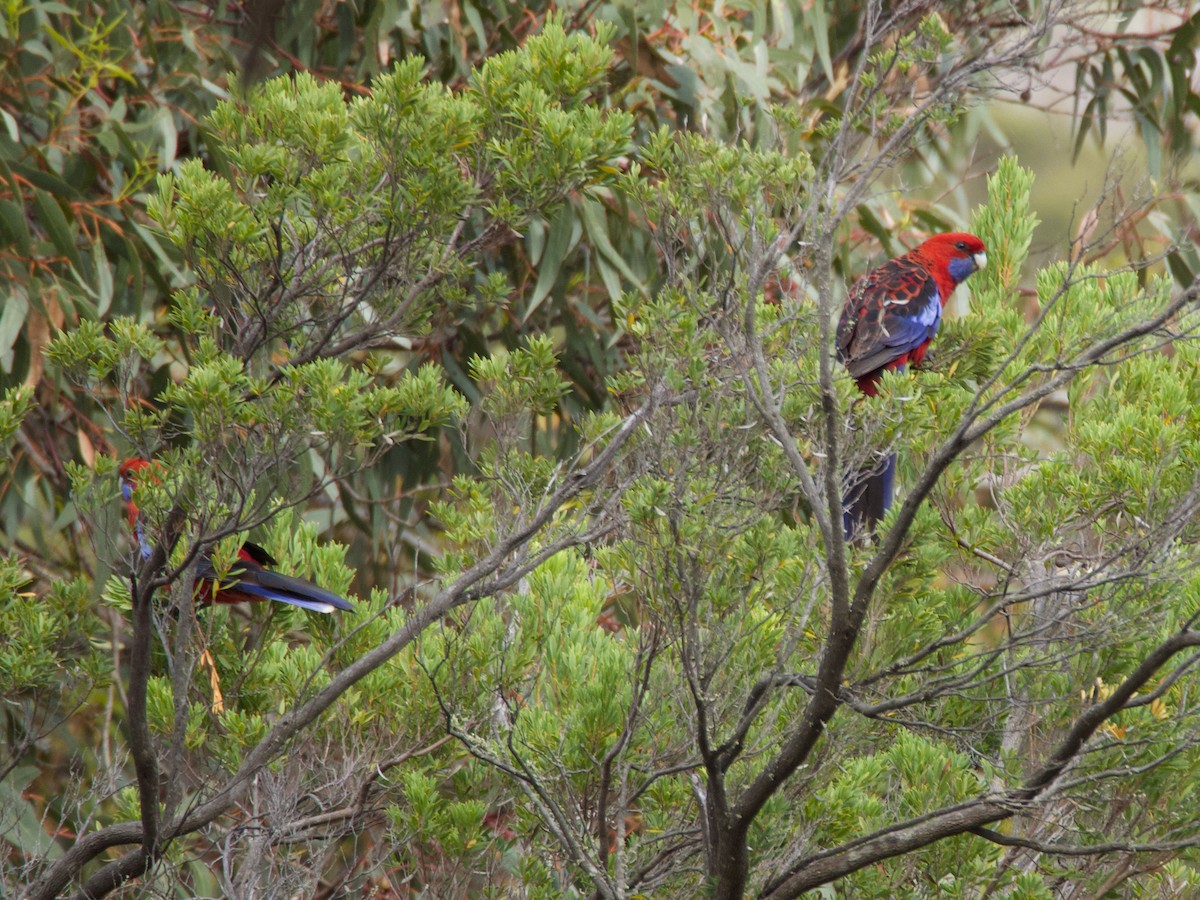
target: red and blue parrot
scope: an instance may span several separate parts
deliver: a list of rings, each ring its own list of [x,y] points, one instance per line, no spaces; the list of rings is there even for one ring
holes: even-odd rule
[[[836,346],[838,356],[865,396],[876,396],[878,382],[884,369],[902,371],[909,365],[920,365],[941,323],[942,309],[957,285],[986,265],[986,246],[977,236],[956,232],[935,235],[904,255],[891,260],[860,278],[851,288],[837,327]],[[879,465],[854,475],[843,499],[844,526],[847,539],[870,535],[892,504],[896,459],[892,453]]]
[[[221,580],[210,558],[202,557],[197,564],[197,603],[201,605],[268,600],[279,602],[327,614],[335,610],[351,611],[355,608],[344,598],[307,581],[273,571],[266,567],[276,565],[276,561],[264,548],[246,541],[238,551],[238,560]],[[137,538],[142,557],[149,557],[151,549],[143,530],[138,509],[133,499],[138,475],[154,465],[141,457],[124,461],[119,468],[122,492],[131,526]]]

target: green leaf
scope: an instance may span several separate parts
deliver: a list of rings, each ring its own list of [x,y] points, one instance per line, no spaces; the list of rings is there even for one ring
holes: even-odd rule
[[[0,109],[0,118],[2,118],[8,135],[11,141],[15,144],[20,143],[20,132],[17,120],[11,113],[4,109]]]
[[[0,312],[0,365],[7,372],[12,370],[12,349],[25,325],[29,307],[28,300],[21,286],[14,285],[9,288],[8,298]]]
[[[76,245],[76,241],[66,217],[54,197],[44,190],[34,189],[33,202],[38,215],[38,219],[56,250],[65,257],[76,272],[81,272],[83,267]]]
[[[829,81],[833,83],[834,77],[829,40],[829,29],[824,0],[814,0],[803,13],[809,31],[815,43],[818,58],[825,76]]]
[[[630,268],[621,254],[616,251],[608,237],[607,226],[603,205],[595,199],[585,197],[580,200],[579,206],[584,230],[599,255],[602,263],[606,262],[643,295],[647,295],[647,289]],[[606,282],[610,296],[614,300],[619,299],[621,292],[618,284],[615,294],[612,287]]]
[[[1194,273],[1182,256],[1177,250],[1168,254],[1166,259],[1168,267],[1177,284],[1182,287],[1186,287],[1191,285],[1195,277]]]
[[[27,257],[31,255],[31,243],[24,211],[19,204],[6,198],[0,198],[0,238],[3,238],[5,244],[15,245],[18,253]]]
[[[556,282],[569,249],[574,225],[574,212],[571,206],[564,204],[555,218],[549,225],[546,243],[539,269],[539,276],[522,319],[526,323],[549,294]]]
[[[33,807],[23,796],[24,792],[39,774],[39,770],[31,766],[22,766],[13,770],[0,784],[0,834],[6,842],[29,859],[43,858],[55,860],[62,856],[62,849],[43,827],[40,819]]]
[[[867,204],[861,204],[856,209],[860,226],[879,241],[886,252],[892,253],[894,249],[892,245],[893,239],[893,232],[883,224]]]

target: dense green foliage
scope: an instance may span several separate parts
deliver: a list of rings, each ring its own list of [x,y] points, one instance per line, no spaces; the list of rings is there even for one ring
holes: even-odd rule
[[[1198,14],[1102,15],[1050,0],[1014,17],[1010,3],[782,3],[719,11],[678,4],[578,5],[555,12],[503,3],[222,6],[30,2],[1,17],[0,240],[8,295],[0,315],[0,537],[0,682],[6,725],[0,749],[0,893],[186,896],[795,896],[814,888],[857,896],[1177,895],[1198,881],[1200,831],[1187,804],[1200,761],[1195,685],[1200,604],[1197,257],[1184,226],[1198,198],[1188,171]],[[1129,110],[1154,189],[1135,203],[1115,187],[1036,264],[1033,172],[1008,155],[971,181],[973,140],[1001,131],[986,100],[1001,86],[1072,69],[1077,153]],[[878,399],[864,404],[832,358],[830,330],[848,279],[930,232],[952,227],[981,235],[990,261],[957,300],[925,368],[885,377]],[[199,555],[225,572],[248,535],[290,571],[355,599],[354,613],[325,616],[275,604],[197,608],[192,586]],[[887,451],[900,453],[900,499],[872,544],[842,539],[842,476]],[[139,553],[122,508],[115,468],[130,454],[156,461],[134,493],[149,554]],[[1071,34],[1077,57],[1056,57],[1050,35]]]

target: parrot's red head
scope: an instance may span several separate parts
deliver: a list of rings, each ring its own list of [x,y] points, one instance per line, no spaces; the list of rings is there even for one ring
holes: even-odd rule
[[[933,235],[910,253],[927,264],[938,281],[944,303],[953,289],[973,273],[986,267],[986,247],[981,239],[969,233],[953,232]]]
[[[119,473],[122,479],[132,479],[134,474],[152,465],[148,460],[139,457],[135,457],[126,460],[121,463],[119,467]]]
[[[144,458],[136,457],[125,460],[119,467],[119,471],[122,495],[131,527],[139,528],[138,522],[139,512],[133,500],[133,495],[139,475],[144,469],[153,468],[153,464]]]

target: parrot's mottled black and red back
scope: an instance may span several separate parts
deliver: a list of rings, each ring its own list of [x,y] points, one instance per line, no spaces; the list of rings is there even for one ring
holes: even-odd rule
[[[837,343],[840,358],[852,376],[860,378],[884,367],[934,336],[940,323],[941,301],[937,284],[924,264],[907,255],[890,261],[861,278],[853,287],[838,328]]]

